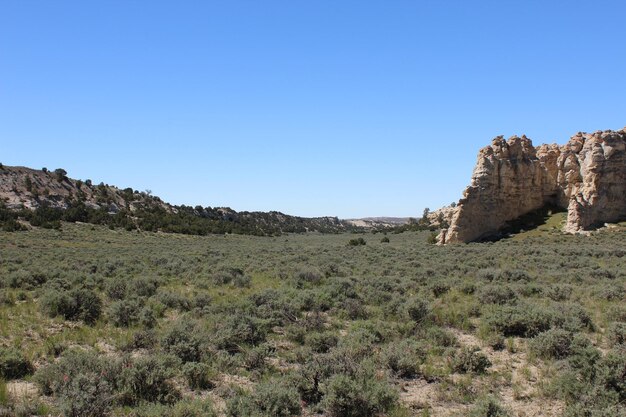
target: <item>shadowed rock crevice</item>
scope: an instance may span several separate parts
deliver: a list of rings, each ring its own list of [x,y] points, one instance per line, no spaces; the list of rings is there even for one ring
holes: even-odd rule
[[[450,215],[450,227],[440,233],[438,241],[443,244],[475,241],[496,234],[511,222],[526,214],[549,207],[568,211],[565,232],[575,233],[590,229],[607,222],[617,221],[626,218],[626,130],[613,131],[607,130],[591,134],[579,133],[572,137],[568,143],[562,146],[554,144],[534,147],[528,138],[514,136],[507,140],[500,136],[493,139],[492,144],[480,150],[470,186],[464,191],[464,195]]]

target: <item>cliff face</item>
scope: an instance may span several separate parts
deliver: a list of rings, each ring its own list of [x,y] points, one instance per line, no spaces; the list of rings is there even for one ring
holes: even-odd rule
[[[470,185],[450,217],[450,227],[439,234],[439,243],[469,242],[495,233],[508,222],[534,210],[550,205],[566,209],[568,213],[565,231],[575,233],[605,222],[617,221],[626,217],[626,129],[619,131],[600,131],[592,134],[578,133],[565,145],[544,145],[533,147],[531,140],[525,137],[511,137],[508,141],[499,136],[493,140],[491,145],[480,150]]]

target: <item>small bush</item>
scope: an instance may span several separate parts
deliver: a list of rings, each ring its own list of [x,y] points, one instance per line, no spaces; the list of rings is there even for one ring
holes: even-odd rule
[[[54,395],[64,416],[79,417],[95,417],[106,415],[114,404],[114,388],[116,384],[116,378],[119,373],[116,362],[102,359],[92,352],[74,350],[66,352],[60,360],[37,370],[33,378],[44,395]]]
[[[16,379],[21,378],[32,373],[33,371],[33,367],[29,360],[24,357],[23,354],[16,349],[8,348],[0,348],[0,377],[7,380]]]
[[[188,383],[190,388],[195,389],[212,389],[215,385],[214,380],[216,373],[212,367],[204,363],[190,362],[183,365],[182,372]]]
[[[314,332],[309,334],[305,338],[305,344],[311,348],[313,352],[320,353],[326,353],[332,348],[336,346],[338,342],[338,338],[336,334],[331,332],[327,332],[321,333]]]
[[[509,417],[510,413],[493,397],[487,397],[476,402],[469,412],[468,417]]]
[[[268,345],[261,345],[245,349],[243,353],[244,354],[243,363],[247,370],[254,370],[261,371],[265,369],[267,365],[266,359],[270,354],[272,350]]]
[[[385,236],[385,237],[382,238],[380,242],[383,243],[389,243],[390,241],[390,239],[389,238]]]
[[[120,400],[122,404],[133,405],[140,403],[141,401],[156,402],[167,404],[172,404],[180,399],[180,394],[176,388],[171,384],[170,380],[174,375],[177,368],[180,364],[174,357],[168,356],[143,356],[133,359],[126,358],[123,363],[121,371],[118,377],[118,381],[120,393]]]
[[[281,417],[300,416],[301,412],[300,398],[297,389],[290,385],[287,385],[284,381],[276,380],[270,380],[270,381],[259,383],[253,393],[241,392],[229,400],[227,404],[226,415],[230,417],[260,417],[264,416]]]
[[[358,238],[350,239],[348,243],[348,246],[359,246],[366,245],[366,241],[361,237]]]
[[[300,398],[296,389],[279,380],[270,381],[259,384],[255,391],[254,398],[256,406],[264,415],[280,417],[297,416],[301,414]]]
[[[514,336],[531,337],[549,329],[553,322],[554,312],[539,306],[529,305],[518,305],[514,306],[499,306],[488,311],[483,320],[487,328],[502,334],[504,337]]]
[[[552,329],[539,334],[532,339],[529,343],[529,348],[532,353],[538,357],[545,359],[562,359],[568,357],[571,352],[572,333],[562,329]]]
[[[546,292],[545,291],[546,296],[554,301],[562,301],[569,300],[571,296],[573,290],[571,285],[563,284],[559,285],[554,285],[548,288]]]
[[[422,298],[414,297],[407,302],[406,306],[406,310],[408,315],[415,323],[420,324],[426,321],[430,317],[431,311],[430,305],[428,301]]]
[[[123,347],[127,350],[140,349],[152,349],[156,345],[157,341],[156,335],[153,330],[140,330],[133,333],[132,338],[128,344]]]
[[[214,342],[219,349],[223,349],[232,352],[236,352],[240,350],[243,345],[257,345],[266,339],[268,329],[262,321],[243,314],[234,314],[226,317],[216,332],[213,337]]]
[[[607,335],[609,343],[612,347],[622,346],[626,347],[626,323],[615,322],[611,324],[607,330]]]
[[[484,304],[497,304],[502,305],[506,304],[513,303],[517,300],[517,295],[509,286],[500,284],[494,285],[487,285],[479,289],[477,297],[480,302]]]
[[[131,280],[128,286],[128,292],[139,297],[150,297],[156,294],[159,284],[158,280],[154,278],[146,277],[140,277],[133,280]]]
[[[130,300],[125,300],[115,301],[110,305],[108,315],[113,324],[118,327],[128,327],[138,319],[138,313],[141,307],[140,303],[135,298]]]
[[[236,278],[244,275],[244,271],[242,269],[238,268],[229,267],[225,267],[213,274],[212,279],[213,283],[217,285],[224,285],[232,282]]]
[[[106,285],[105,291],[108,297],[113,300],[121,300],[126,297],[127,289],[127,279],[120,277],[115,277],[108,281]]]
[[[102,309],[102,303],[99,297],[93,290],[85,288],[81,288],[68,291],[58,290],[50,290],[45,293],[41,299],[40,304],[42,310],[51,317],[62,316],[67,320],[82,320],[88,324],[93,324],[100,317]]]
[[[412,340],[404,340],[398,343],[390,343],[383,352],[383,361],[390,370],[397,376],[401,378],[411,378],[415,377],[419,374],[420,366],[423,362],[426,356],[426,350],[424,346]]]
[[[430,288],[433,294],[436,298],[438,298],[446,293],[451,289],[450,285],[444,282],[436,282],[431,285]]]
[[[198,329],[195,323],[181,320],[177,322],[165,332],[161,340],[161,345],[165,352],[169,353],[179,358],[184,362],[198,362],[201,360],[203,343],[202,334]]]
[[[487,356],[480,352],[479,347],[463,347],[457,354],[452,363],[452,368],[455,372],[464,373],[484,374],[491,364]]]
[[[427,340],[431,341],[433,346],[442,347],[449,347],[457,345],[457,340],[455,335],[451,332],[443,328],[436,326],[434,326],[427,329],[424,335]]]
[[[296,287],[300,288],[307,284],[319,284],[322,278],[322,276],[320,272],[316,270],[312,269],[303,269],[298,272],[295,276],[296,282]]]
[[[367,417],[384,414],[388,412],[396,405],[398,397],[397,392],[385,381],[378,380],[375,376],[370,374],[366,375],[351,376],[340,374],[332,377],[325,388],[324,406],[331,416],[340,417]]]
[[[249,288],[251,285],[252,280],[250,276],[246,275],[239,275],[233,279],[233,285],[238,288]]]
[[[595,327],[589,314],[580,304],[574,303],[556,303],[553,307],[553,324],[559,327],[572,332],[577,332],[585,329],[590,330],[594,330]]]

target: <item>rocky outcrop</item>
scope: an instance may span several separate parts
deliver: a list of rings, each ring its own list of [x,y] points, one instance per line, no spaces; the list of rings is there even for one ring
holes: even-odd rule
[[[592,134],[578,133],[564,146],[553,144],[534,147],[529,138],[515,136],[505,141],[502,136],[493,139],[492,144],[480,150],[470,185],[452,213],[449,227],[441,232],[438,239],[440,243],[470,242],[495,233],[511,221],[525,214],[549,205],[567,210],[566,232],[575,233],[590,229],[597,225],[626,218],[626,129],[618,131],[599,131]]]
[[[115,213],[123,209],[133,211],[139,208],[152,207],[161,207],[165,209],[170,208],[157,197],[152,196],[144,192],[135,191],[130,188],[122,190],[114,186],[103,184],[93,185],[90,180],[82,181],[69,178],[64,169],[58,169],[52,172],[45,169],[39,170],[24,167],[0,166],[0,203],[10,209],[35,209],[42,206],[46,206],[57,209],[66,209],[77,202],[81,202],[87,207],[95,209],[105,209],[109,212]]]

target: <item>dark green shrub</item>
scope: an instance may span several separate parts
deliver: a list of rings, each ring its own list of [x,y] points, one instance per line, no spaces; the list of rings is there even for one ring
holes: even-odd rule
[[[617,321],[626,322],[626,305],[615,305],[617,306],[612,306],[608,308],[607,313],[607,318],[610,320]]]
[[[409,317],[413,321],[418,324],[424,323],[429,318],[431,313],[431,309],[430,305],[428,301],[422,298],[415,297],[407,301],[406,306],[406,310]]]
[[[480,303],[485,304],[497,304],[501,305],[514,303],[517,299],[516,293],[508,285],[496,284],[491,285],[486,285],[478,290],[477,297]]]
[[[143,349],[150,349],[154,348],[157,343],[157,338],[155,332],[152,330],[139,330],[133,333],[132,338],[123,348],[126,350]]]
[[[399,342],[389,344],[384,350],[382,355],[383,363],[397,376],[401,378],[411,378],[415,377],[419,374],[420,366],[424,361],[427,354],[425,346],[412,340],[405,339]]]
[[[141,277],[133,279],[129,282],[128,287],[128,293],[135,295],[139,297],[150,297],[156,294],[159,285],[159,281],[157,279],[148,277]]]
[[[29,360],[24,357],[23,354],[16,349],[0,347],[0,377],[7,380],[21,378],[32,373],[33,371],[33,367]]]
[[[225,413],[227,417],[264,417],[256,405],[251,393],[240,389],[236,394],[227,401]]]
[[[122,404],[131,405],[137,404],[143,401],[164,403],[169,404],[174,403],[180,399],[180,394],[169,380],[175,375],[175,371],[180,365],[176,358],[170,356],[154,355],[147,356],[141,356],[135,359],[125,358],[122,365],[121,371],[118,377],[118,383],[120,394],[120,400]]]
[[[244,271],[241,268],[225,267],[220,269],[220,270],[213,274],[212,279],[213,283],[217,285],[224,285],[232,282],[236,278],[244,275]]]
[[[256,405],[263,415],[280,417],[299,416],[301,412],[300,398],[296,389],[280,380],[271,380],[265,383],[261,383],[255,388],[254,399]]]
[[[348,246],[359,246],[366,245],[366,241],[361,237],[357,238],[351,239],[348,241]]]
[[[606,332],[607,336],[609,342],[612,347],[626,346],[626,323],[614,322],[609,327]]]
[[[265,324],[261,321],[243,314],[236,314],[225,317],[224,321],[221,323],[213,337],[216,345],[219,349],[223,349],[232,352],[236,352],[240,350],[242,345],[256,345],[265,341],[268,329]]]
[[[555,303],[553,315],[554,315],[553,322],[554,325],[570,331],[575,332],[585,329],[588,330],[594,330],[595,327],[589,314],[580,304],[574,303]]]
[[[203,336],[194,322],[180,320],[166,331],[161,340],[161,345],[165,352],[167,352],[179,358],[184,362],[200,362],[202,357]]]
[[[235,287],[240,288],[250,288],[252,279],[247,275],[237,275],[239,276],[234,277],[232,282]]]
[[[449,347],[457,345],[457,339],[455,335],[450,331],[440,327],[434,326],[429,328],[423,333],[426,340],[431,341],[433,346],[438,347]]]
[[[572,333],[565,330],[556,328],[541,333],[534,337],[529,343],[529,348],[532,353],[538,357],[545,359],[562,359],[568,357],[571,352],[571,346],[573,335]]]
[[[54,172],[55,178],[60,182],[64,181],[66,178],[67,174],[66,170],[65,170],[61,168],[58,168],[54,170]]]
[[[121,277],[114,277],[107,282],[105,290],[108,297],[113,300],[121,300],[126,297],[127,289],[127,283],[128,279]]]
[[[42,311],[52,317],[58,316],[62,316],[67,320],[82,320],[88,324],[93,324],[100,316],[102,309],[102,304],[100,298],[93,290],[85,288],[81,288],[68,291],[58,290],[49,290],[45,292],[40,301]]]
[[[196,362],[189,362],[183,365],[182,372],[188,383],[190,388],[195,389],[212,389],[215,385],[213,381],[216,376],[215,370],[208,364]]]
[[[430,288],[434,296],[437,298],[448,292],[450,290],[450,286],[448,283],[442,282],[436,282],[432,284],[431,284]]]
[[[117,362],[99,358],[95,353],[76,350],[72,350],[64,353],[60,360],[38,369],[33,378],[44,395],[54,395],[59,406],[65,416],[80,417],[84,416],[91,417],[98,417],[106,414],[114,404],[114,389],[119,371]]]
[[[464,347],[459,351],[458,351],[455,357],[452,361],[452,370],[459,373],[467,373],[484,374],[491,364],[487,356],[482,353],[478,347]]]
[[[488,328],[501,334],[506,337],[513,336],[531,337],[549,329],[553,320],[554,312],[548,309],[539,306],[523,304],[525,305],[507,306],[498,306],[487,311],[483,318],[484,323]]]
[[[183,311],[189,311],[191,308],[191,302],[189,298],[176,292],[169,290],[161,289],[158,293],[156,299],[161,303],[167,307],[173,309],[177,309]]]
[[[205,293],[200,293],[195,296],[192,303],[195,308],[199,310],[203,310],[207,308],[212,304],[212,300],[211,296]]]
[[[466,282],[461,285],[460,290],[463,294],[470,295],[474,294],[476,290],[476,285],[472,282]]]
[[[321,272],[313,269],[309,268],[307,269],[303,269],[297,272],[295,276],[296,283],[296,287],[301,288],[308,284],[313,284],[311,285],[319,284],[322,278]]]
[[[562,301],[569,300],[571,296],[573,289],[571,285],[565,284],[558,285],[553,285],[548,288],[545,293],[546,296],[554,301]]]
[[[324,389],[325,396],[323,401],[326,409],[331,416],[342,417],[367,417],[384,414],[388,412],[396,405],[398,398],[397,392],[386,381],[377,379],[373,374],[369,373],[364,375],[352,376],[342,374],[333,376],[328,382]]]
[[[0,290],[0,306],[13,306],[15,303],[15,298],[13,294],[13,293],[6,291],[2,290],[1,292]]]
[[[596,378],[596,383],[604,390],[614,393],[617,397],[618,402],[622,404],[626,403],[626,348],[620,347],[610,352],[600,360],[599,367]]]
[[[336,346],[338,342],[338,338],[336,334],[332,332],[325,332],[321,333],[317,332],[307,334],[305,340],[305,344],[311,348],[313,352],[320,353],[326,353],[332,348]]]
[[[527,272],[522,270],[516,269],[510,270],[502,270],[497,279],[503,280],[509,282],[527,281],[531,281],[531,278]]]
[[[341,304],[341,309],[344,311],[346,316],[351,320],[368,319],[368,311],[364,302],[363,301],[351,298],[346,298]]]
[[[508,417],[511,415],[495,398],[491,397],[487,397],[479,400],[474,405],[469,412],[468,417]]]
[[[113,324],[118,327],[128,327],[136,322],[141,305],[138,300],[134,299],[128,300],[121,300],[113,302],[109,307],[108,316]]]
[[[156,312],[149,306],[144,306],[139,313],[138,322],[140,325],[147,329],[150,329],[156,326],[157,322]]]
[[[384,236],[381,240],[381,243],[388,243],[390,242],[389,238],[385,236],[385,238]]]
[[[228,401],[226,411],[226,415],[230,417],[253,417],[272,416],[281,417],[298,416],[302,413],[300,402],[300,398],[295,387],[288,385],[283,381],[279,380],[270,380],[270,381],[259,383],[253,393],[240,392]]]
[[[31,272],[24,270],[18,270],[8,275],[5,279],[5,285],[11,288],[21,288],[27,290],[31,290],[35,288],[39,287],[43,284],[48,280],[48,276],[43,272]]]
[[[217,414],[213,407],[212,403],[207,399],[184,399],[172,405],[149,403],[145,404],[133,409],[130,414],[123,414],[129,417],[217,417]]]
[[[114,397],[112,388],[108,382],[104,379],[98,378],[97,375],[81,373],[69,380],[58,394],[57,399],[60,409],[65,417],[100,417],[107,414],[108,410],[114,405]]]
[[[267,364],[266,358],[270,355],[272,349],[267,345],[263,344],[263,345],[256,346],[245,349],[243,353],[243,363],[247,370],[263,370],[266,368]]]
[[[626,295],[626,291],[621,285],[613,283],[606,283],[596,290],[596,294],[598,298],[603,299],[609,301],[620,300],[624,299],[625,295]]]

